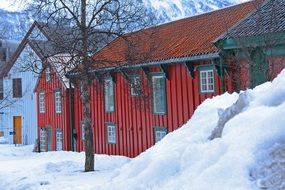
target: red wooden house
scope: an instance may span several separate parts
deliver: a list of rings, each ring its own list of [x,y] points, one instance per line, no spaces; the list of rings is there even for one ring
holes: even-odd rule
[[[161,139],[168,133],[182,126],[192,115],[195,110],[205,99],[233,89],[228,77],[225,73],[225,67],[220,60],[219,51],[212,42],[217,38],[251,12],[256,6],[249,2],[238,5],[165,24],[134,33],[128,34],[123,38],[119,38],[93,56],[95,61],[93,73],[97,76],[91,87],[91,109],[96,153],[105,154],[123,155],[133,157],[141,153]],[[82,118],[82,105],[80,97],[80,89],[78,85],[74,92],[75,130],[77,137],[77,150],[84,150],[83,128],[81,124]],[[144,100],[138,96],[137,88],[133,88],[138,84],[148,99]],[[130,48],[136,56],[130,56],[129,44],[127,44],[130,39],[135,45]]]
[[[68,68],[62,67],[70,58],[67,54],[55,47],[53,43],[53,38],[56,38],[56,35],[60,35],[69,34],[65,28],[54,28],[52,25],[48,25],[41,23],[35,21],[32,25],[22,41],[12,59],[15,62],[22,54],[21,61],[27,62],[26,63],[24,68],[33,73],[41,73],[36,77],[31,79],[23,84],[30,85],[35,84],[33,85],[31,91],[36,94],[36,98],[29,97],[36,105],[36,116],[35,116],[29,120],[36,121],[37,119],[37,128],[34,133],[37,131],[37,137],[39,141],[41,151],[62,150],[73,150],[72,135],[71,137],[73,113],[71,110],[72,108],[72,86],[69,82],[69,80],[64,76]],[[22,51],[27,49],[30,51]],[[33,104],[29,106],[33,108]]]
[[[35,90],[37,94],[37,110],[38,130],[40,146],[40,151],[50,151],[73,150],[72,145],[72,141],[73,137],[71,137],[73,113],[72,106],[73,89],[71,84],[68,79],[64,77],[65,72],[62,69],[64,68],[60,65],[67,61],[68,57],[63,55],[59,55],[48,58],[45,64],[45,68],[43,72],[39,76]]]
[[[229,67],[228,72],[233,80],[231,82],[235,89],[241,89],[252,88],[269,80],[273,80],[285,66],[285,1],[281,0],[267,0],[262,4],[248,16],[236,25],[230,28],[226,33],[215,40],[215,44],[220,50],[220,55],[222,56],[223,60]]]

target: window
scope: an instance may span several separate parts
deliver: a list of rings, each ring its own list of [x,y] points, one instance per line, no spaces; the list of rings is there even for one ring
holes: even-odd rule
[[[212,70],[204,70],[200,71],[200,89],[201,93],[210,93],[214,92],[214,71]]]
[[[162,75],[154,75],[156,76],[152,76],[153,94],[153,112],[157,114],[164,114],[166,111],[166,96],[165,81],[165,77]]]
[[[154,133],[155,137],[155,143],[156,143],[165,137],[167,133],[167,129],[163,127],[155,127],[154,129],[155,135]]]
[[[46,79],[47,82],[51,80],[51,72],[50,67],[48,67],[45,69]]]
[[[61,91],[57,90],[54,95],[55,95],[55,109],[56,113],[61,113],[62,109],[62,102]]]
[[[83,89],[83,81],[80,81],[80,85],[79,83],[80,87],[79,85],[80,89],[79,87],[80,91],[80,95],[82,95]]]
[[[113,124],[109,123],[108,125],[107,123],[107,139],[109,144],[116,144],[116,126]]]
[[[134,96],[138,96],[140,92],[141,88],[141,85],[139,76],[135,76],[131,78],[131,95]]]
[[[105,98],[104,96],[105,102],[105,111],[108,112],[113,112],[114,110],[114,85],[112,79],[105,79],[104,86]]]
[[[4,98],[4,89],[3,84],[3,80],[1,77],[0,82],[0,100],[3,100]]]
[[[81,123],[81,138],[84,142],[85,140],[85,125],[82,121]]]
[[[21,78],[14,78],[16,79],[12,79],[13,93],[13,98],[18,98],[22,97],[22,83]]]
[[[41,91],[39,94],[39,109],[40,113],[44,113],[45,111],[45,95],[44,91]]]
[[[46,130],[43,128],[41,128],[40,131],[40,150],[41,152],[45,152],[46,150],[46,145],[47,147],[46,140],[47,140],[46,137]]]
[[[56,128],[56,150],[58,151],[62,151],[63,149],[63,136],[62,129],[58,128],[57,130]]]

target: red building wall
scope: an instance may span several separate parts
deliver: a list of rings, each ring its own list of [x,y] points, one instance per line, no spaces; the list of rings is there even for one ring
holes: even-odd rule
[[[69,97],[68,90],[59,79],[58,75],[53,71],[51,73],[51,80],[46,82],[46,77],[44,72],[39,76],[38,83],[36,87],[37,97],[37,104],[38,134],[39,137],[40,133],[40,129],[44,127],[51,126],[52,132],[52,150],[56,150],[56,129],[61,127],[63,134],[63,150],[71,150],[70,143],[70,124]],[[54,91],[56,90],[60,90],[62,95],[62,109],[61,113],[56,113],[55,108],[55,102]],[[39,93],[42,89],[45,93],[45,112],[40,114],[39,110]]]
[[[184,64],[175,64],[168,67],[169,80],[166,79],[166,87],[167,111],[165,115],[157,115],[152,113],[152,107],[151,100],[145,102],[138,105],[136,102],[136,97],[131,96],[128,88],[127,81],[120,72],[115,75],[115,112],[111,113],[105,113],[104,108],[104,101],[103,86],[99,87],[98,93],[98,81],[94,81],[91,90],[91,112],[92,116],[95,145],[95,152],[99,154],[124,155],[129,157],[133,157],[144,151],[155,143],[154,136],[154,127],[159,126],[167,127],[169,133],[180,127],[190,119],[198,105],[199,105],[206,99],[218,94],[222,94],[221,81],[216,71],[215,74],[215,81],[216,85],[215,93],[205,94],[199,93],[199,70],[194,71],[194,79],[192,78]],[[80,151],[84,150],[84,144],[81,138],[80,122],[82,121],[82,103],[79,96],[78,87],[75,91],[75,98],[74,103],[75,109],[75,124],[77,135],[77,150]],[[107,144],[106,122],[113,122],[116,126],[117,144]],[[197,64],[210,64],[211,62],[204,61]],[[152,68],[151,71],[159,71],[159,68]],[[227,89],[231,88],[230,84]],[[147,80],[145,76],[143,80]]]
[[[277,76],[285,67],[285,57],[283,56],[273,56],[275,57],[271,57],[268,59],[270,71],[269,70],[270,79],[272,80],[277,77]]]
[[[271,80],[272,80],[277,77],[277,76],[285,67],[285,57],[281,56],[272,56],[267,58],[267,62],[269,65],[268,79]],[[240,72],[238,73],[238,77],[240,84],[240,89],[242,90],[246,90],[246,89],[251,87],[250,80],[250,61],[247,59],[241,59],[243,60],[239,60],[240,68]],[[236,70],[229,70],[230,76],[228,80],[231,86],[235,86],[234,82],[235,74]],[[232,64],[237,65],[237,64],[232,62],[228,62],[228,64]]]

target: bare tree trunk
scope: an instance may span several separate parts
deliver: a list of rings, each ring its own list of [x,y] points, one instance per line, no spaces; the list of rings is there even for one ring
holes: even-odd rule
[[[85,134],[85,172],[94,171],[94,148],[93,135],[91,122],[90,105],[90,93],[89,89],[90,85],[88,74],[88,69],[84,69],[87,70],[86,76],[84,77],[83,84],[83,92],[82,96],[83,102],[83,117]],[[88,67],[88,36],[86,22],[86,0],[81,0],[81,21],[82,41],[82,45],[83,63],[84,67]]]
[[[85,146],[85,172],[94,171],[94,151],[93,134],[91,122],[90,105],[90,94],[88,80],[84,80],[82,83],[82,87],[83,91],[82,93],[83,107],[83,115],[84,131],[85,131],[84,135],[85,141],[84,140]]]

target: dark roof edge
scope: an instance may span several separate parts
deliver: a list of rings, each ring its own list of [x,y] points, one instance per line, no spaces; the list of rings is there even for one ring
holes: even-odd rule
[[[177,58],[173,58],[165,60],[155,61],[145,63],[130,65],[128,65],[120,67],[120,69],[135,68],[145,67],[150,66],[163,65],[167,65],[177,63],[189,62],[193,61],[206,60],[217,58],[219,58],[219,53],[217,52],[212,52],[214,53],[210,53],[201,55],[192,56],[188,56]],[[90,73],[101,72],[106,72],[116,70],[119,68],[117,67],[110,67],[108,68],[94,69],[90,71]],[[71,72],[67,74],[67,77],[70,78],[70,77],[79,75],[79,73],[77,72],[73,73]]]
[[[258,11],[258,9],[254,8],[256,9],[254,9],[243,18],[241,19],[227,30],[222,34],[214,40],[213,39],[212,43],[215,44],[220,40],[221,40],[226,36],[227,36],[228,33],[240,24],[252,15]],[[264,0],[264,2],[262,3],[260,7],[264,6],[266,4],[270,1],[272,0]],[[252,0],[249,2],[254,3],[255,0]]]
[[[7,76],[7,75],[17,60],[22,51],[28,42],[28,38],[33,30],[37,25],[38,29],[39,23],[38,25],[37,21],[34,21],[34,22],[31,26],[26,34],[18,46],[16,50],[12,56],[9,61],[6,62],[2,69],[0,73],[0,76],[3,77]]]

